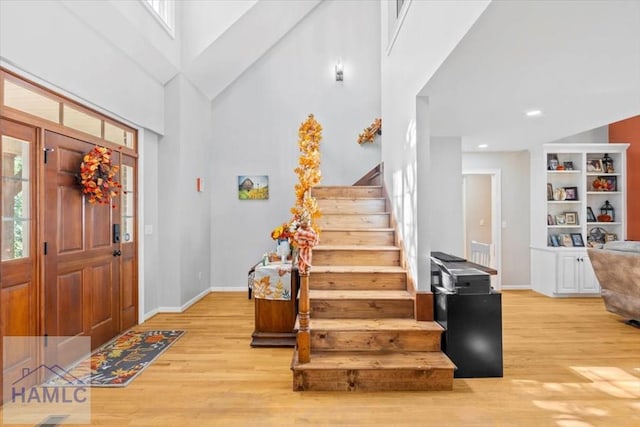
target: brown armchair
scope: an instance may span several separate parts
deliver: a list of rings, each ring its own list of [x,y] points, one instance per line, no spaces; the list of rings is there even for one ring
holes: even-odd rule
[[[588,248],[587,251],[596,275],[602,289],[601,293],[607,310],[623,317],[635,325],[640,325],[640,242],[623,241],[625,242],[609,242],[601,249]]]

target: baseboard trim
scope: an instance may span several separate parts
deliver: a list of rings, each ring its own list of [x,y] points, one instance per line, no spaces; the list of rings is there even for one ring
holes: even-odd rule
[[[159,308],[157,308],[143,315],[143,322],[147,321],[148,320],[153,317],[160,312]]]
[[[200,293],[184,304],[180,307],[181,312],[183,312],[203,298],[210,293],[211,293],[211,288],[206,288]]]
[[[185,311],[189,308],[207,295],[212,292],[212,288],[207,288],[187,302],[181,306],[162,306],[155,309],[144,315],[144,319],[145,321],[149,319],[157,314],[162,313],[181,313]]]
[[[503,285],[502,288],[502,290],[530,290],[532,289],[530,285]]]
[[[247,292],[247,290],[246,285],[243,289],[243,287],[214,287],[210,288],[210,292]]]

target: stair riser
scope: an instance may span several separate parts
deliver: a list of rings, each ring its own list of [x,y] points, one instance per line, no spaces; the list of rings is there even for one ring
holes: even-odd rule
[[[408,331],[404,330],[382,331],[324,331],[311,329],[311,345],[312,351],[441,351],[441,331]]]
[[[346,265],[365,266],[400,266],[400,250],[394,250],[327,250],[317,249],[313,251],[313,257],[312,261],[313,265],[329,265],[342,266]]]
[[[318,220],[318,224],[321,229],[330,228],[357,228],[361,229],[376,228],[388,228],[390,223],[389,220],[389,214],[362,214],[364,215],[350,214],[345,215],[337,214],[323,214]]]
[[[294,369],[293,378],[293,391],[300,391],[436,391],[453,390],[453,369],[415,369],[383,369],[349,370],[341,369],[321,370],[302,370]]]
[[[310,303],[311,318],[413,318],[414,309],[412,300],[346,300],[322,300],[312,299]]]
[[[364,230],[360,231],[335,231],[327,229],[322,231],[321,238],[321,243],[324,245],[361,245],[365,246],[370,245],[377,245],[381,246],[390,245],[394,245],[394,231],[368,231]]]
[[[406,290],[406,274],[402,273],[317,273],[313,272],[309,277],[310,283],[310,289],[325,290]]]
[[[318,199],[323,198],[349,197],[352,198],[378,198],[382,197],[382,187],[350,186],[347,187],[316,187],[312,189],[312,195]]]
[[[318,199],[318,204],[322,213],[324,214],[337,213],[375,213],[386,212],[386,205],[384,199]]]

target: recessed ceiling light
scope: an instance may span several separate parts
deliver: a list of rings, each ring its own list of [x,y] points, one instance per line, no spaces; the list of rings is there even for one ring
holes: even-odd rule
[[[525,112],[526,116],[531,117],[538,116],[542,114],[542,111],[540,110],[531,110],[529,111]]]
[[[481,149],[488,148],[488,144],[479,144],[477,147]]]

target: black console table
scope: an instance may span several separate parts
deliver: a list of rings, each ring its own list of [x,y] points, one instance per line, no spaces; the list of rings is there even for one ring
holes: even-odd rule
[[[454,373],[454,377],[459,378],[492,377],[503,377],[502,336],[501,295],[498,291],[485,294],[458,294],[435,285],[434,290],[434,318],[445,330],[442,335],[442,350],[453,362],[458,368]]]

